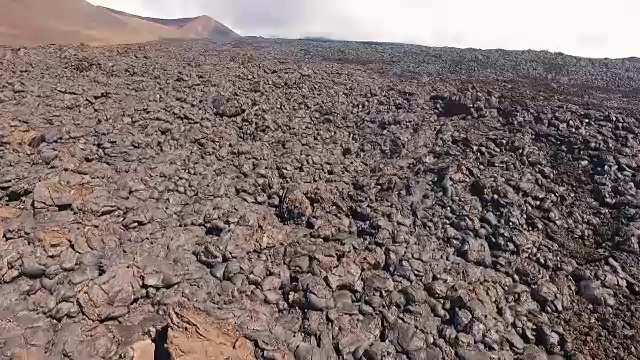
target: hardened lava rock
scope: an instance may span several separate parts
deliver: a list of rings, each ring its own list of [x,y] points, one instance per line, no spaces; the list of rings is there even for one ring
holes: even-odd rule
[[[204,41],[177,41],[104,47],[58,46],[0,49],[0,359],[180,359],[531,360],[640,359],[640,88],[640,62],[576,58],[555,53],[463,50],[399,45],[247,38],[223,44]]]

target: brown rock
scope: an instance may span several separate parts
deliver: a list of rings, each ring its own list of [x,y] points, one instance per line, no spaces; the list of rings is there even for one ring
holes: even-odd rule
[[[335,290],[342,287],[350,289],[359,289],[358,280],[360,279],[361,271],[360,267],[354,262],[350,259],[344,259],[340,265],[340,266],[334,269],[332,273],[327,275],[328,284],[331,288]]]
[[[384,292],[393,291],[394,287],[393,281],[390,275],[383,271],[368,271],[363,274],[364,284],[366,290],[372,292],[379,291]]]
[[[524,353],[522,357],[523,360],[547,360],[547,356],[546,351],[536,346],[532,345],[529,345],[524,348]]]
[[[299,223],[313,212],[310,202],[300,190],[295,189],[286,191],[282,199],[281,207],[279,210],[279,215],[282,221],[286,222]]]
[[[284,228],[273,227],[267,229],[262,232],[260,232],[256,238],[256,246],[263,249],[268,248],[272,248],[278,246],[284,246],[291,241],[290,232],[288,229]]]
[[[90,284],[78,297],[82,312],[90,319],[96,321],[118,318],[126,314],[129,310],[129,305],[142,296],[141,285],[142,287],[141,275],[136,268],[128,266],[119,266],[109,270]]]
[[[168,349],[172,359],[177,360],[203,360],[208,359],[223,360],[227,359],[246,360],[254,359],[252,346],[246,338],[239,336],[232,325],[214,321],[205,314],[195,310],[182,310],[174,313],[174,322],[168,333]]]
[[[60,207],[69,206],[73,204],[74,200],[74,196],[71,190],[62,184],[58,178],[54,178],[49,180],[37,183],[33,192],[35,209],[57,206],[55,207]]]
[[[337,342],[340,352],[344,355],[352,353],[357,348],[369,344],[379,338],[381,330],[381,319],[370,316],[363,317],[353,316],[346,314],[341,314],[336,317],[333,327],[334,337]]]
[[[91,186],[84,184],[74,186],[71,190],[71,193],[74,197],[76,201],[80,201],[80,202],[84,201],[84,199],[93,193],[93,189]]]
[[[36,348],[38,349],[19,350],[15,352],[11,358],[13,360],[42,360],[46,359],[46,357],[43,349],[42,349]]]
[[[384,264],[385,259],[383,254],[375,253],[374,252],[362,251],[356,255],[355,263],[363,270],[377,270],[382,268]]]
[[[19,130],[13,132],[10,137],[9,143],[14,146],[19,146],[28,145],[32,147],[36,147],[40,145],[44,139],[41,133],[36,132],[31,130]]]
[[[22,212],[18,209],[13,208],[9,207],[0,207],[0,219],[4,218],[9,219],[13,219],[19,217],[21,213]]]
[[[151,340],[147,339],[147,340],[137,342],[132,346],[133,352],[133,360],[153,360],[155,351],[155,344]]]
[[[7,224],[10,220],[8,219],[13,219],[19,216],[21,212],[17,209],[15,209],[7,207],[0,207],[0,240],[4,240],[4,232],[6,229],[11,227],[11,226]]]
[[[50,227],[45,229],[37,231],[36,234],[36,238],[39,244],[43,246],[48,256],[59,256],[65,249],[69,248],[69,232],[66,228],[60,227]]]

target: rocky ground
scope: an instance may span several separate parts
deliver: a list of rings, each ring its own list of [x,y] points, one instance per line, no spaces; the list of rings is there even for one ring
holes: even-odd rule
[[[108,47],[52,46],[26,49],[0,47],[0,359],[260,359],[281,360],[354,359],[375,360],[640,359],[640,90],[640,63],[622,60],[590,60],[549,53],[438,49],[398,45],[245,39],[222,45],[196,41]]]

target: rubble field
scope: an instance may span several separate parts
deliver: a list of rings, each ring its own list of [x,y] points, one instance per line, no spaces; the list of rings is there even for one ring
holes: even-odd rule
[[[431,48],[408,45],[245,38],[221,44],[204,41],[171,41],[104,47],[74,46],[0,47],[0,359],[89,359],[450,360],[533,360],[640,359],[640,61],[587,59],[546,52]]]

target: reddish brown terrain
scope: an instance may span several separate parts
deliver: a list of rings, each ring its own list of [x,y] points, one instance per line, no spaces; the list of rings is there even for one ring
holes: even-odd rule
[[[195,39],[202,38],[208,38],[222,40],[230,39],[239,37],[237,34],[223,24],[208,16],[202,16],[187,18],[166,19],[137,16],[113,9],[102,8],[117,15],[136,19],[161,25],[173,30],[177,33],[179,38]]]
[[[480,51],[398,45],[243,38],[225,43],[197,40],[107,46],[57,45],[28,48],[0,48],[0,359],[91,359],[486,360],[640,359],[640,98],[640,64],[624,60],[592,60],[541,52]]]
[[[547,360],[640,360],[640,64],[637,59],[585,59],[547,52],[432,48],[411,45],[242,38],[223,42],[206,40],[162,41],[104,46],[71,45],[23,46],[50,42],[104,44],[174,38],[226,39],[237,35],[209,17],[165,20],[145,18],[94,6],[80,0],[0,0],[0,41],[21,46],[0,46],[0,360],[153,360]]]
[[[0,0],[0,44],[9,45],[65,44],[84,43],[95,45],[134,43],[173,38],[208,38],[216,40],[224,40],[239,36],[215,20],[207,16],[179,19],[161,19],[145,18],[93,5],[83,0]]]

